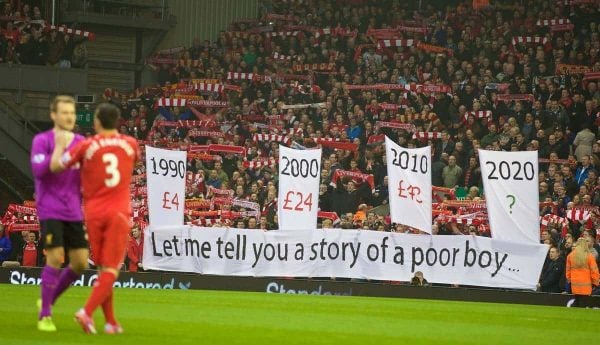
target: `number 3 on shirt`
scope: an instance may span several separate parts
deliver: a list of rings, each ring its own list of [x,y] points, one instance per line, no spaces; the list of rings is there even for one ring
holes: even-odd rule
[[[102,155],[102,161],[107,164],[105,170],[107,174],[111,176],[111,177],[104,180],[106,186],[110,188],[114,187],[118,185],[120,181],[120,174],[118,168],[118,159],[116,155],[112,153],[106,153]]]

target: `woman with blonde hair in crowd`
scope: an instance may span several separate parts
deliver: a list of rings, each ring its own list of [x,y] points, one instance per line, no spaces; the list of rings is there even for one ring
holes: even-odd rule
[[[578,295],[591,295],[594,288],[600,284],[600,276],[598,271],[598,267],[594,258],[589,249],[588,240],[582,237],[578,239],[571,253],[567,256],[566,269],[566,275],[567,281],[571,288],[571,293]]]

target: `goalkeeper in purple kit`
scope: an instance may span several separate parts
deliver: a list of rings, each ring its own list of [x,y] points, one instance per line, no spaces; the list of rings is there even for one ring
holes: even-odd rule
[[[40,309],[38,321],[38,330],[50,332],[57,331],[52,319],[51,308],[58,298],[80,275],[87,266],[87,261],[89,254],[87,237],[83,225],[83,216],[81,204],[80,174],[78,168],[69,169],[63,172],[54,174],[50,170],[50,164],[55,145],[55,137],[66,135],[70,142],[67,147],[71,147],[84,139],[82,136],[73,134],[76,119],[75,108],[75,101],[72,97],[58,95],[52,102],[50,106],[50,115],[54,125],[53,129],[37,134],[33,140],[31,152],[31,163],[35,183],[36,205],[41,228],[40,240],[46,252],[46,263],[41,275],[41,301],[37,301]],[[60,270],[65,260],[65,250],[69,256],[69,266]]]

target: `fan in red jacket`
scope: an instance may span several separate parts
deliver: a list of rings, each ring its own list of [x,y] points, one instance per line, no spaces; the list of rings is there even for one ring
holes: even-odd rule
[[[128,270],[131,272],[136,272],[142,269],[141,261],[143,254],[143,240],[142,233],[137,223],[132,229],[131,234],[133,235],[130,239],[128,244],[127,257],[129,263],[128,266]]]
[[[37,257],[38,251],[36,239],[36,234],[33,232],[29,232],[27,236],[27,241],[24,247],[23,246],[23,251],[22,266],[33,267],[37,266]]]

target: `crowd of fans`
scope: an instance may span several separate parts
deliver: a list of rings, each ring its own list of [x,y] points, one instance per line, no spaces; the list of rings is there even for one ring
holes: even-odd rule
[[[83,67],[87,58],[87,52],[85,42],[85,38],[59,31],[57,27],[51,28],[48,24],[39,7],[23,2],[19,8],[15,8],[11,1],[0,1],[0,63],[57,66],[62,68],[77,67]]]
[[[161,52],[148,64],[156,70],[160,84],[126,93],[108,89],[104,96],[122,108],[123,120],[121,131],[151,145],[189,149],[186,221],[196,224],[268,230],[277,230],[277,161],[280,136],[262,142],[255,134],[285,136],[295,148],[322,146],[323,154],[319,203],[319,227],[419,233],[417,229],[389,222],[388,190],[396,190],[398,186],[388,186],[382,133],[404,147],[432,146],[432,181],[435,187],[434,234],[489,236],[477,149],[511,151],[538,150],[540,159],[539,188],[542,225],[541,241],[552,246],[539,284],[542,291],[564,291],[563,276],[565,258],[578,238],[584,238],[597,261],[600,251],[595,235],[600,226],[600,179],[599,101],[600,43],[597,6],[591,1],[503,1],[475,10],[470,1],[439,9],[429,5],[416,9],[406,2],[358,0],[350,1],[322,0],[282,1],[264,3],[258,19],[236,21],[213,42],[194,40],[189,48],[175,48]],[[132,190],[138,223],[145,221],[145,166],[138,164]],[[213,144],[244,148],[244,153],[205,152],[201,148]],[[225,85],[217,93],[198,86],[208,84]],[[176,99],[188,99],[188,106],[164,106]],[[227,107],[207,107],[207,101],[227,101]],[[457,221],[462,215],[475,213],[469,220]],[[202,107],[190,105],[199,98]]]

